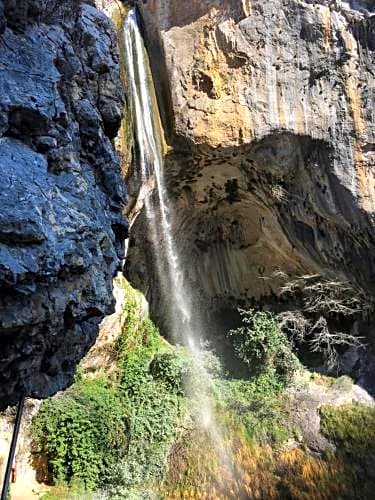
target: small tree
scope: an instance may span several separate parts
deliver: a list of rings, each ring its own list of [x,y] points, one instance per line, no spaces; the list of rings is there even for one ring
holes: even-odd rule
[[[362,289],[355,285],[347,281],[342,281],[325,278],[319,275],[303,275],[292,278],[282,271],[276,271],[271,276],[262,278],[266,280],[276,280],[280,282],[279,291],[279,295],[284,298],[292,298],[300,304],[300,309],[306,313],[311,314],[317,314],[325,316],[338,315],[349,317],[360,316],[366,318],[374,312],[375,308],[375,304],[373,298]]]
[[[331,371],[338,370],[340,365],[339,349],[343,346],[350,347],[364,347],[363,337],[355,336],[344,332],[330,331],[326,318],[321,316],[316,320],[307,319],[300,311],[287,311],[277,316],[281,330],[284,331],[293,342],[300,345],[306,344],[311,352],[322,354],[327,367]]]
[[[344,346],[349,347],[363,347],[363,338],[346,332],[334,330],[329,321],[338,317],[351,319],[353,325],[357,317],[367,317],[374,310],[374,304],[371,297],[366,296],[363,290],[359,289],[347,282],[325,279],[318,275],[306,275],[291,279],[284,273],[280,271],[272,276],[285,282],[280,286],[280,295],[292,297],[301,309],[283,312],[277,316],[281,330],[286,333],[293,343],[307,345],[311,352],[322,354],[328,370],[333,371],[338,371],[340,363],[339,349]]]
[[[274,371],[279,381],[286,383],[290,381],[294,372],[299,366],[298,360],[292,351],[292,347],[287,337],[281,330],[275,316],[268,312],[262,312],[239,310],[242,317],[242,326],[229,332],[229,336],[233,338],[233,344],[236,355],[249,366],[251,372],[258,375],[267,372]]]

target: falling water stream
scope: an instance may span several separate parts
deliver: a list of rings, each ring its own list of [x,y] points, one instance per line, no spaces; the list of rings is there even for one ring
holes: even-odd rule
[[[168,195],[164,174],[164,137],[147,54],[139,27],[135,10],[131,10],[123,27],[128,79],[137,150],[137,165],[142,185],[149,184],[152,179],[155,187],[154,193],[145,194],[144,207],[148,230],[153,246],[152,251],[160,285],[160,290],[166,302],[170,304],[168,321],[174,342],[185,346],[190,352],[195,367],[203,376],[186,388],[188,395],[195,401],[197,423],[211,435],[212,444],[224,464],[229,464],[220,431],[215,422],[214,414],[211,404],[210,388],[212,381],[204,365],[205,355],[200,345],[200,340],[205,337],[203,329],[192,306],[192,291],[184,279],[184,272],[181,258],[172,232],[173,214]]]

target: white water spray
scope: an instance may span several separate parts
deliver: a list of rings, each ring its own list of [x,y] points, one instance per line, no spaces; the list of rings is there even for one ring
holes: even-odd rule
[[[205,367],[205,355],[200,346],[203,329],[198,327],[197,315],[192,306],[192,293],[184,279],[183,267],[172,233],[172,217],[164,175],[163,149],[164,139],[147,55],[137,21],[136,11],[131,10],[124,25],[123,32],[127,61],[127,69],[138,154],[139,171],[142,183],[148,182],[151,176],[155,177],[155,193],[144,198],[144,207],[153,247],[152,251],[157,269],[161,292],[166,295],[163,300],[168,299],[171,306],[168,320],[174,341],[188,347],[196,369],[205,378],[187,388],[190,396],[196,400],[196,417],[200,425],[208,431],[221,460],[228,466],[228,461],[221,435],[216,425],[210,399],[210,387],[212,381]]]

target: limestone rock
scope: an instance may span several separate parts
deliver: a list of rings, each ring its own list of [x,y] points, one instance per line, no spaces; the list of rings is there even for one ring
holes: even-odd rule
[[[72,380],[76,365],[94,342],[101,319],[113,311],[112,280],[123,257],[123,242],[128,226],[121,209],[126,201],[126,190],[120,174],[120,166],[111,142],[121,122],[124,98],[119,76],[119,59],[114,30],[109,19],[92,5],[78,1],[32,0],[22,1],[5,0],[0,2],[0,167],[2,183],[0,201],[0,408],[14,403],[21,393],[36,397],[46,397],[66,387]]]
[[[320,453],[334,448],[324,436],[320,433],[320,424],[319,407],[326,405],[335,406],[339,407],[346,404],[359,403],[374,407],[375,405],[374,399],[362,388],[352,382],[350,378],[344,376],[336,379],[330,379],[306,372],[301,372],[296,377],[294,387],[288,390],[291,424],[297,427],[301,433],[300,440],[313,452]]]
[[[276,279],[266,279],[279,268],[292,277],[310,272],[349,282],[375,295],[375,198],[374,53],[375,7],[372,1],[232,0],[213,0],[182,2],[175,0],[150,0],[138,3],[143,15],[151,58],[170,148],[165,168],[175,216],[173,226],[181,253],[188,256],[186,275],[196,293],[198,308],[218,310],[274,300],[279,284]],[[144,277],[152,275],[152,265],[142,216],[134,227],[134,238],[129,253],[128,274],[137,285],[147,290],[154,312],[160,311],[159,296],[153,291],[155,278],[145,281]]]

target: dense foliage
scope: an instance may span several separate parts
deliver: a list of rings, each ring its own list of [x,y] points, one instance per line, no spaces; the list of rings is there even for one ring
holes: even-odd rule
[[[271,313],[251,310],[247,311],[240,311],[242,318],[242,326],[229,332],[229,335],[232,339],[234,348],[237,355],[242,361],[246,363],[253,374],[260,375],[272,372],[278,381],[284,384],[289,382],[299,365],[298,360],[293,353],[291,345],[286,336],[281,330],[275,316]]]
[[[143,317],[142,306],[139,295],[127,284],[126,289],[127,299],[124,311],[126,318],[124,328],[116,343],[117,370],[111,383],[103,379],[89,379],[84,373],[80,373],[77,383],[64,394],[43,403],[40,411],[33,423],[33,434],[36,456],[46,457],[53,484],[69,484],[75,488],[82,484],[87,491],[102,487],[111,498],[141,498],[157,482],[161,482],[167,469],[167,458],[178,427],[178,421],[184,406],[183,389],[184,376],[188,373],[189,359],[184,349],[170,346],[160,335],[154,324],[148,319]],[[60,491],[65,491],[62,485],[56,489],[56,498],[60,497]]]
[[[372,487],[360,484],[360,468],[370,466],[369,457],[374,455],[374,410],[363,405],[350,405],[340,408],[323,406],[320,411],[322,432],[340,448],[340,453],[320,457],[312,456],[307,450],[286,446],[287,442],[296,443],[299,433],[292,423],[289,412],[294,411],[288,390],[295,372],[300,366],[285,335],[281,332],[274,315],[262,312],[243,312],[243,325],[230,333],[237,356],[249,367],[247,379],[229,378],[219,358],[207,347],[201,353],[199,361],[193,360],[185,348],[171,345],[162,338],[154,324],[144,316],[141,299],[134,290],[126,285],[127,302],[124,309],[125,325],[114,347],[116,366],[111,381],[100,378],[91,380],[83,370],[72,388],[67,392],[44,403],[32,426],[37,453],[46,459],[56,488],[46,496],[46,500],[82,498],[90,500],[96,496],[89,491],[100,489],[99,497],[132,500],[163,498],[213,498],[218,499],[259,498],[278,499],[341,498],[349,500],[354,489],[359,492],[359,498],[367,499]],[[199,407],[203,406],[202,397],[208,397],[216,422],[207,426],[201,425]],[[338,382],[325,377],[325,383],[339,390]],[[344,379],[345,387],[352,381]]]
[[[127,439],[126,426],[126,413],[121,399],[105,379],[96,380],[83,380],[77,383],[63,395],[47,401],[43,403],[36,419],[34,419],[32,431],[34,439],[36,454],[41,454],[46,457],[54,483],[62,483],[80,480],[88,490],[106,482],[107,472],[120,458],[125,448]]]
[[[322,433],[337,445],[340,450],[353,457],[365,458],[371,455],[375,461],[375,408],[364,404],[354,403],[336,407],[327,405],[320,408],[321,426]]]
[[[120,389],[126,407],[129,413],[129,443],[126,456],[113,471],[113,479],[111,485],[111,498],[130,498],[135,492],[139,495],[157,482],[162,482],[167,468],[167,458],[177,430],[179,417],[183,406],[182,389],[182,375],[185,370],[186,358],[184,351],[178,348],[173,348],[162,340],[153,324],[148,320],[144,320],[137,329],[137,337],[143,339],[140,344],[134,336],[134,330],[130,331],[128,323],[126,339],[119,354]]]
[[[272,376],[260,376],[250,381],[240,380],[218,380],[216,388],[217,406],[217,412],[224,430],[228,425],[231,433],[233,429],[240,430],[247,441],[268,444],[278,444],[293,436],[293,428],[288,424],[287,413],[287,400],[278,383]]]

